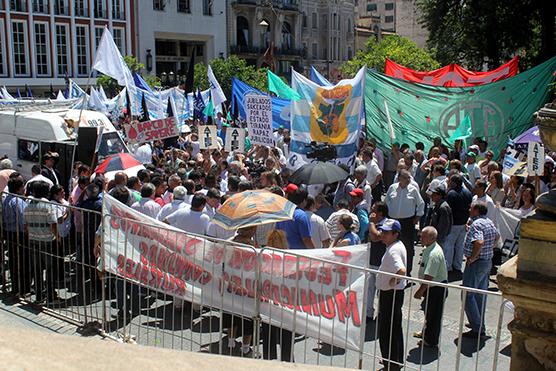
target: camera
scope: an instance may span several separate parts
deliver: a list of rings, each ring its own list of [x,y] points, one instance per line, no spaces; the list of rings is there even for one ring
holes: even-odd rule
[[[315,159],[324,162],[329,161],[335,159],[337,155],[335,146],[331,145],[327,143],[317,144],[319,143],[313,141],[313,142],[306,146],[311,148],[311,150],[305,154],[308,159]]]

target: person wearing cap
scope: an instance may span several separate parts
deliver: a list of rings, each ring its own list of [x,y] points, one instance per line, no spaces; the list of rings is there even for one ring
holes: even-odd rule
[[[476,153],[472,151],[467,152],[465,168],[468,176],[468,178],[471,184],[473,188],[476,181],[476,180],[481,178],[481,171],[479,167],[476,162]]]
[[[380,237],[380,228],[387,219],[388,211],[387,205],[383,201],[378,201],[373,204],[369,218],[370,219],[369,228],[369,235],[368,239],[371,245],[369,261],[369,267],[374,270],[378,270],[385,252],[386,250],[386,246]],[[374,301],[376,290],[376,274],[370,274],[368,282],[367,303],[367,324],[374,320]]]
[[[184,207],[190,206],[184,202],[187,194],[187,189],[183,186],[179,185],[173,189],[173,197],[171,201],[163,206],[158,213],[156,217],[157,220],[162,221],[168,216],[178,210]]]
[[[384,369],[389,370],[399,370],[403,365],[404,352],[402,322],[402,307],[404,299],[404,289],[406,285],[406,280],[379,272],[401,275],[406,275],[406,269],[407,259],[405,246],[400,239],[400,235],[402,228],[399,221],[392,219],[386,219],[379,228],[380,238],[386,246],[386,250],[381,262],[376,279],[376,287],[379,291],[378,334]]]
[[[423,331],[414,334],[415,337],[421,338],[417,345],[428,347],[438,347],[444,304],[446,297],[446,287],[430,285],[423,283],[414,294],[414,299],[423,299],[425,315],[425,325]],[[426,226],[421,233],[421,241],[424,248],[419,266],[418,278],[433,282],[447,283],[447,274],[446,263],[443,251],[441,247],[437,242],[437,232],[435,228],[431,226]]]
[[[420,217],[424,215],[424,208],[425,204],[417,187],[411,184],[411,174],[406,170],[401,170],[399,176],[399,181],[391,185],[388,190],[385,200],[389,210],[389,217],[398,220],[401,225],[401,234],[400,238],[407,251],[407,274],[410,275],[412,267],[414,253],[415,231],[415,225],[418,221]]]
[[[286,187],[286,196],[289,201],[293,202],[296,206],[292,220],[283,221],[276,224],[276,229],[282,230],[285,232],[289,249],[312,249],[315,247],[311,238],[311,233],[310,220],[305,212],[302,208],[308,195],[307,191],[292,184],[291,184]]]
[[[56,152],[48,152],[43,155],[42,175],[46,177],[51,180],[53,184],[60,184],[61,176],[58,170],[54,169],[55,163],[59,156]]]
[[[361,242],[367,242],[367,237],[369,221],[369,213],[368,215],[369,206],[365,199],[365,195],[363,190],[359,188],[355,188],[354,190],[350,192],[353,213],[357,216],[357,220],[359,221],[359,230],[358,235]]]
[[[446,238],[446,237],[451,231],[453,220],[452,211],[445,199],[446,195],[446,187],[442,184],[438,184],[436,187],[432,188],[430,196],[433,206],[430,210],[430,214],[428,220],[428,226],[434,227],[437,232],[436,240],[442,247]]]

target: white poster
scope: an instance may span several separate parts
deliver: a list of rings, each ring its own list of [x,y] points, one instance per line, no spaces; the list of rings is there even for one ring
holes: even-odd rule
[[[545,153],[544,148],[541,143],[533,142],[528,142],[527,165],[528,176],[543,176],[544,172]]]
[[[245,129],[230,127],[226,127],[226,133],[225,150],[228,152],[241,152],[241,153],[245,152]]]
[[[365,276],[361,270],[346,267],[335,263],[345,263],[353,266],[366,267],[368,258],[367,245],[350,246],[348,248],[296,250],[295,255],[285,250],[263,249],[235,246],[231,243],[215,243],[202,237],[191,235],[142,214],[106,195],[103,206],[103,237],[101,266],[108,272],[128,279],[142,286],[192,302],[248,317],[252,317],[257,314],[257,297],[260,304],[258,311],[263,321],[336,346],[355,350],[359,349],[365,314],[364,302]]]
[[[216,126],[212,125],[202,125],[198,127],[199,143],[201,149],[214,149],[218,148],[217,135],[217,130]]]
[[[250,94],[244,97],[244,105],[246,113],[246,119],[248,127],[249,137],[253,145],[262,145],[272,147],[275,145],[273,137],[272,120],[272,101],[271,97],[267,96]]]

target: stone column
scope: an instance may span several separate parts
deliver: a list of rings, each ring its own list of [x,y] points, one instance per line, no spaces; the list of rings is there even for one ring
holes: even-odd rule
[[[501,267],[498,274],[498,284],[504,296],[513,302],[515,309],[514,318],[508,326],[512,334],[512,346],[511,371],[532,370],[556,370],[556,207],[556,191],[552,191],[539,197],[536,203],[538,208],[535,214],[522,220],[519,245],[519,254]],[[556,103],[546,105],[536,115],[544,146],[552,150],[556,150]]]

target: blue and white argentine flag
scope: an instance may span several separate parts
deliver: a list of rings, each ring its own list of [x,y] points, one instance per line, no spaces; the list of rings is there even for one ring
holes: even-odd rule
[[[292,102],[291,125],[291,141],[289,150],[288,167],[294,170],[315,159],[307,159],[306,155],[311,149],[309,145],[313,141],[319,144],[327,143],[336,147],[337,157],[335,163],[344,163],[351,167],[354,162],[357,151],[358,139],[360,135],[360,127],[365,86],[365,66],[358,71],[354,78],[342,80],[334,86],[321,86],[292,70],[292,87],[302,98]]]

